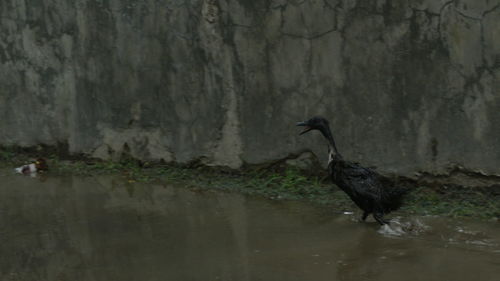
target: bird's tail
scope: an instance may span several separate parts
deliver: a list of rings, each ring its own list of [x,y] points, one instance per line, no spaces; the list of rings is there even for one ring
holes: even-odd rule
[[[400,208],[403,203],[405,195],[409,192],[409,189],[398,187],[394,187],[389,189],[386,195],[385,202],[384,206],[386,207],[386,211],[391,212],[389,211],[394,211]]]

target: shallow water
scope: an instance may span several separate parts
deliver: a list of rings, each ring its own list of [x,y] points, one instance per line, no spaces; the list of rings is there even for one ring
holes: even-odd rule
[[[398,217],[396,212],[390,228],[378,226],[375,222],[360,223],[356,221],[357,213],[338,214],[326,209],[295,202],[277,202],[246,197],[236,194],[195,191],[184,188],[151,184],[129,183],[119,177],[56,177],[50,176],[33,178],[13,174],[9,171],[0,171],[0,280],[237,280],[480,280],[500,280],[500,224],[495,222],[455,220],[432,217]]]

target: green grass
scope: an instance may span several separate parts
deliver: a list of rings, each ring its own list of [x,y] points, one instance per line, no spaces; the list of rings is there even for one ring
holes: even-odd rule
[[[9,162],[13,159],[15,158],[16,154],[12,147],[0,147],[0,161],[5,162]]]
[[[414,214],[423,215],[436,215],[454,217],[477,217],[486,219],[491,218],[500,217],[500,198],[484,192],[475,191],[473,187],[466,189],[462,188],[452,189],[444,193],[439,192],[432,188],[428,187],[419,187],[411,192],[407,197],[404,205],[400,211]]]

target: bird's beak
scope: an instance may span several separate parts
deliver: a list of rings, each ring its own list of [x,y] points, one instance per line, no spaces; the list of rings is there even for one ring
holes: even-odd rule
[[[303,131],[301,131],[299,135],[301,135],[306,133],[311,130],[313,129],[309,126],[308,125],[306,122],[299,122],[295,125],[298,126],[303,126],[305,127]]]

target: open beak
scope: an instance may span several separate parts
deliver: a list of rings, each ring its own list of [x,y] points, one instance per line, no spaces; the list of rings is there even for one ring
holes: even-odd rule
[[[301,131],[299,135],[301,135],[306,133],[311,130],[313,129],[309,126],[308,125],[306,122],[299,122],[295,125],[297,126],[301,126],[305,127],[303,131]]]

